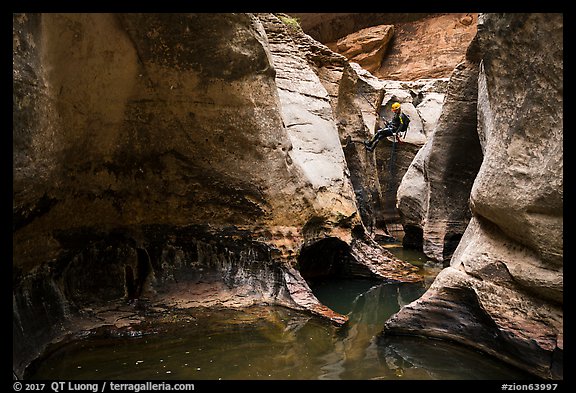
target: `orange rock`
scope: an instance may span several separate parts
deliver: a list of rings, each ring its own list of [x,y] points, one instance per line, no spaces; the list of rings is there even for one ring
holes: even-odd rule
[[[357,63],[370,72],[374,72],[380,68],[384,56],[394,34],[394,25],[380,25],[366,28],[346,36],[340,39],[335,43],[326,44],[332,50],[345,56],[349,61]]]

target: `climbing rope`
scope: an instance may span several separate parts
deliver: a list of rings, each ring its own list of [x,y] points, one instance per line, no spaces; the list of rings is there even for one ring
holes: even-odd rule
[[[396,171],[396,159],[397,151],[396,145],[398,144],[396,135],[394,137],[391,148],[391,152],[387,167],[388,174],[389,174],[388,184],[387,188],[385,192],[385,196],[387,197],[391,194],[396,192],[393,186],[393,182]]]
[[[395,170],[396,151],[397,137],[395,136],[394,135],[392,144],[391,153],[388,165],[388,170],[391,175],[393,175]]]

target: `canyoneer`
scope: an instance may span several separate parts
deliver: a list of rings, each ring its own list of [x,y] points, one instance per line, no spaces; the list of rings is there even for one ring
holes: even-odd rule
[[[378,129],[374,136],[369,140],[363,142],[367,151],[372,152],[381,139],[392,136],[401,143],[400,136],[404,137],[410,121],[409,117],[401,111],[401,106],[399,102],[394,102],[391,107],[391,109],[394,114],[393,119],[389,122],[387,122],[383,128]]]

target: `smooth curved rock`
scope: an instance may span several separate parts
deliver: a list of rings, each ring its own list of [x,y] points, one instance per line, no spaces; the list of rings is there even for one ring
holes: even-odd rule
[[[423,297],[404,308],[386,323],[384,334],[418,334],[453,340],[482,350],[542,378],[563,379],[563,371],[563,114],[562,106],[555,104],[563,99],[562,79],[563,71],[563,16],[559,14],[482,14],[479,19],[476,47],[468,55],[482,59],[478,81],[478,133],[484,157],[470,193],[471,219],[451,259],[450,267],[443,270]]]
[[[430,258],[448,265],[454,251],[470,219],[468,199],[473,182],[483,158],[482,152],[476,128],[478,63],[466,61],[456,67],[449,82],[441,114],[435,126],[435,130],[408,168],[398,189],[397,198],[403,225],[407,233],[414,233],[418,236],[406,236],[403,242],[406,247],[420,249]]]
[[[347,318],[320,304],[294,266],[302,246],[333,237],[355,248],[355,241],[366,242],[333,113],[331,97],[286,28],[271,14],[267,23],[253,14],[13,14],[14,97],[13,304],[13,368],[17,375],[52,341],[111,320],[94,311],[124,302],[145,307],[160,304],[177,307],[210,306],[243,306],[256,303],[277,304],[306,310],[341,325]],[[402,266],[398,260],[387,256],[375,243],[364,244],[380,256],[374,260],[359,253],[352,255],[352,264],[380,279],[387,269],[370,269],[375,264]],[[403,270],[410,279],[414,271]]]

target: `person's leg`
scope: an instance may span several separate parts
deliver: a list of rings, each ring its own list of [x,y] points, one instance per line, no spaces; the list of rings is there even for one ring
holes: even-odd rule
[[[373,151],[380,140],[386,137],[394,135],[391,128],[386,128],[384,129],[379,129],[372,139],[368,142],[364,142],[365,146],[368,151]]]
[[[376,139],[371,145],[371,151],[375,149],[377,144],[378,144],[381,139],[384,138],[384,134],[383,132],[379,132],[376,137]]]
[[[385,129],[384,129],[382,133],[384,135],[380,138],[384,137],[387,137],[395,135],[393,133],[393,128],[387,128]]]
[[[375,134],[369,141],[365,141],[364,144],[367,150],[371,151],[374,150],[374,149],[376,145],[379,141],[381,139],[383,130],[381,129],[379,129]]]

